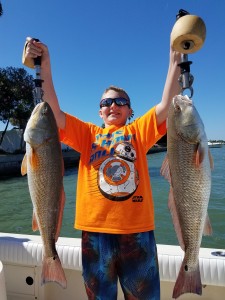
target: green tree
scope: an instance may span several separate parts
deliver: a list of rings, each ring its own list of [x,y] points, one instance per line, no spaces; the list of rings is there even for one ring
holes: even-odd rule
[[[3,10],[1,2],[0,3],[0,16],[2,16],[3,12]]]
[[[0,141],[0,146],[1,144],[10,122],[13,125],[18,127],[24,131],[27,122],[29,118],[34,107],[34,103],[33,94],[34,84],[33,77],[27,73],[25,69],[21,68],[8,67],[6,68],[0,68],[0,121],[6,124],[5,130],[2,134]],[[22,144],[23,144],[21,139],[21,151],[22,149]]]

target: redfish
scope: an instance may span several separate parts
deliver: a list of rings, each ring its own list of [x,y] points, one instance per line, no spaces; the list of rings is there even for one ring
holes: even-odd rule
[[[57,125],[51,108],[47,102],[42,102],[35,107],[27,124],[24,135],[24,139],[26,143],[26,153],[22,163],[21,170],[22,176],[27,173],[29,190],[33,206],[33,231],[39,228],[43,244],[43,256],[42,267],[41,284],[48,282],[56,282],[66,289],[66,278],[59,258],[57,253],[55,244],[59,235],[62,222],[63,212],[65,201],[65,197],[63,185],[63,176],[64,168],[60,142],[59,141]]]
[[[210,235],[212,231],[207,212],[211,189],[211,170],[213,166],[213,162],[208,147],[208,142],[202,121],[198,112],[190,99],[186,96],[178,95],[173,98],[168,114],[167,151],[167,155],[164,161],[161,169],[161,173],[170,183],[169,201],[168,205],[172,216],[173,222],[179,243],[185,254],[173,291],[173,298],[178,298],[181,294],[188,293],[202,294],[202,287],[199,266],[199,251],[203,234]]]

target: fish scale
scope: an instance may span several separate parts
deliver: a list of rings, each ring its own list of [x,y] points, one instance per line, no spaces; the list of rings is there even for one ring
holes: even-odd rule
[[[207,211],[211,188],[211,170],[212,160],[209,154],[207,138],[204,130],[204,126],[198,113],[191,100],[186,96],[179,95],[174,97],[169,110],[168,117],[167,148],[167,155],[162,166],[161,173],[169,182],[171,186],[169,196],[169,205],[176,233],[181,247],[185,253],[183,261],[175,285],[173,293],[173,298],[178,298],[181,294],[188,293],[202,294],[202,288],[199,267],[199,250],[201,243],[204,227],[206,228],[205,232],[209,234],[212,226],[208,223]]]
[[[178,203],[177,207],[181,221],[184,226],[182,227],[186,229],[186,234],[183,235],[183,239],[185,240],[185,245],[189,245],[189,247],[194,247],[199,246],[201,240],[197,239],[193,239],[193,233],[196,232],[197,233],[196,229],[192,223],[205,218],[208,206],[208,202],[201,201],[202,197],[207,199],[210,192],[210,187],[209,182],[210,178],[206,172],[202,172],[204,166],[201,166],[198,168],[193,167],[194,163],[193,158],[196,151],[195,146],[184,143],[181,138],[179,141],[175,143],[169,142],[167,146],[169,153],[179,153],[183,163],[180,163],[180,160],[170,157],[171,161],[173,161],[172,172],[171,171],[172,182],[175,183],[173,188],[176,195],[176,199],[183,199]],[[203,230],[203,222],[197,224],[199,232]],[[187,215],[192,215],[192,218],[186,218]],[[176,145],[170,148],[170,144]],[[209,171],[209,166],[205,169]],[[199,191],[195,194],[194,191]],[[189,200],[191,195],[191,202]],[[205,187],[202,189],[201,187]]]

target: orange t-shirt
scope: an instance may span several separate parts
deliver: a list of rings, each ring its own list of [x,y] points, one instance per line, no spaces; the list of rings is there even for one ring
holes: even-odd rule
[[[86,231],[119,234],[125,234],[149,231],[154,229],[154,209],[146,153],[166,132],[166,121],[157,129],[155,110],[155,106],[141,117],[137,119],[130,124],[122,127],[118,127],[113,125],[104,129],[93,124],[84,122],[73,116],[66,114],[66,125],[64,130],[60,130],[60,138],[62,142],[73,148],[81,154],[80,159],[77,186],[76,207],[75,228]]]

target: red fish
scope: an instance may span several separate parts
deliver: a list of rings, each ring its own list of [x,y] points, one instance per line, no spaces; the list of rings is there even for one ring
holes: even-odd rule
[[[211,234],[212,230],[209,220],[207,212],[211,189],[211,169],[213,166],[212,158],[209,152],[207,138],[204,129],[203,123],[198,113],[191,100],[186,96],[177,95],[173,100],[170,107],[168,115],[167,150],[167,156],[162,166],[161,173],[170,182],[169,206],[172,216],[174,225],[181,248],[184,250],[185,254],[173,292],[173,298],[178,298],[181,294],[190,293],[202,294],[202,287],[199,266],[199,251],[203,234]]]
[[[62,221],[65,198],[63,183],[63,176],[64,168],[60,142],[59,141],[57,125],[51,108],[47,102],[42,102],[35,107],[27,124],[24,135],[24,139],[26,143],[26,153],[22,163],[21,170],[22,176],[27,173],[29,190],[33,206],[33,231],[39,228],[43,244],[43,259],[41,283],[52,282],[56,282],[66,289],[66,278],[60,260],[57,253],[55,244],[59,235]]]

